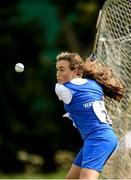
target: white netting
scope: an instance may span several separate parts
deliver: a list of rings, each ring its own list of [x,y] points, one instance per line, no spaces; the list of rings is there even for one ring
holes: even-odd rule
[[[131,128],[131,0],[107,0],[103,7],[101,19],[99,28],[100,32],[98,40],[97,51],[97,58],[104,63],[108,64],[122,81],[125,87],[125,95],[123,99],[120,103],[114,102],[112,103],[107,101],[107,106],[110,116],[112,117],[114,129],[115,129],[119,138],[123,138],[128,132]],[[131,178],[131,158],[131,154],[129,154],[129,148],[131,150],[131,146],[130,148],[125,147],[124,152],[127,153],[123,153],[114,161],[118,163],[113,163],[117,165],[117,170],[113,172],[114,177],[109,178]],[[117,153],[123,152],[124,151],[120,150]],[[119,149],[122,149],[120,144]],[[126,177],[124,172],[126,172],[127,177]]]

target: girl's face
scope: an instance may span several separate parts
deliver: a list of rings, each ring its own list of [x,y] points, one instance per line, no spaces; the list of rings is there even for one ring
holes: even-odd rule
[[[61,61],[57,61],[56,66],[56,77],[59,84],[63,84],[73,79],[74,78],[78,77],[77,74],[77,70],[71,70],[70,67],[70,62],[69,62],[66,60],[59,60]]]

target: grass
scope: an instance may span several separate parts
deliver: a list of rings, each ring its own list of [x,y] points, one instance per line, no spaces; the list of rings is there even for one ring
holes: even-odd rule
[[[10,175],[4,174],[0,174],[0,179],[64,179],[66,174],[66,172],[62,170],[61,171],[53,172],[55,173],[43,174],[8,174]]]

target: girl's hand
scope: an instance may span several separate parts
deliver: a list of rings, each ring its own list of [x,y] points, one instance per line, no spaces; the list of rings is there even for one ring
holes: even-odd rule
[[[96,69],[96,65],[97,59],[93,61],[91,61],[90,57],[86,59],[85,66],[85,71],[90,74],[94,74]]]

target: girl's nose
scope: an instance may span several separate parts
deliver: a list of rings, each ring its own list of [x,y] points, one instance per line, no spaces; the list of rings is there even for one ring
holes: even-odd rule
[[[61,73],[58,71],[57,70],[56,76],[59,76],[60,78]]]

